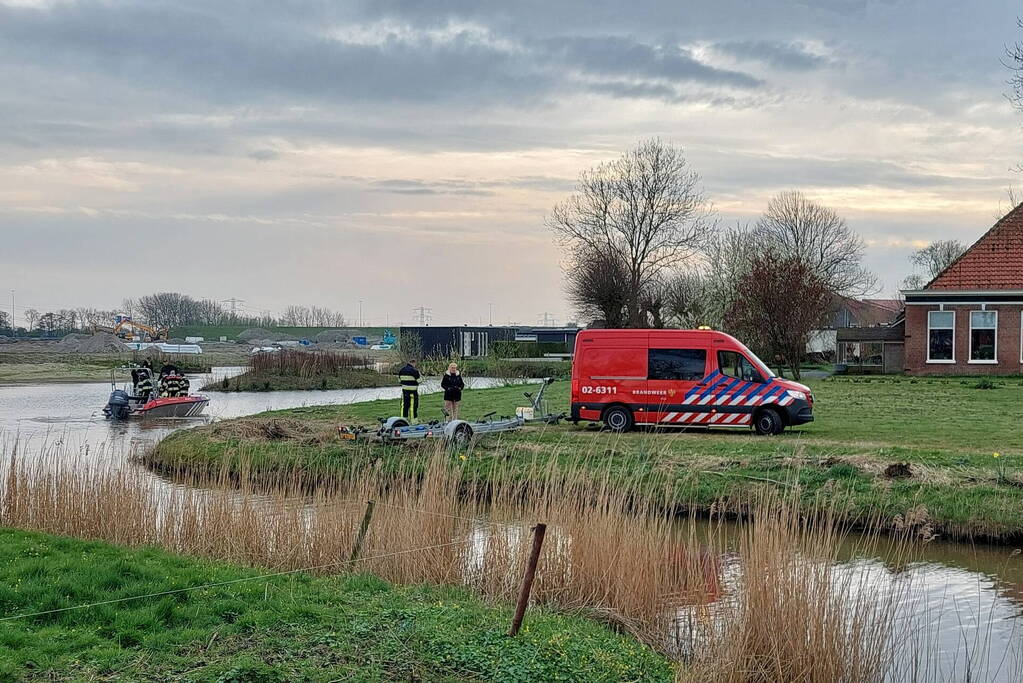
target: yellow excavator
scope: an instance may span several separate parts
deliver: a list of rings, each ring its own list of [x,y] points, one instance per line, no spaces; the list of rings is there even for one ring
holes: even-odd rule
[[[128,341],[153,342],[167,339],[169,331],[167,327],[155,328],[145,324],[134,321],[129,317],[122,315],[117,315],[114,320],[114,325],[93,325],[92,329],[94,333],[103,332],[114,335],[121,339]]]
[[[169,331],[167,327],[155,328],[132,320],[127,318],[123,318],[113,327],[113,333],[118,337],[127,341],[132,341],[153,342],[167,339]]]

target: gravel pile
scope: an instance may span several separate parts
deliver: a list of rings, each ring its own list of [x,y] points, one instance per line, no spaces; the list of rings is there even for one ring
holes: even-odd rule
[[[318,343],[346,343],[352,338],[352,331],[343,329],[334,329],[330,330],[326,330],[317,334],[314,338],[314,341]]]
[[[129,347],[114,335],[106,333],[98,333],[94,335],[89,335],[72,332],[55,345],[59,350],[72,353],[99,353],[116,352],[121,353],[130,351]]]

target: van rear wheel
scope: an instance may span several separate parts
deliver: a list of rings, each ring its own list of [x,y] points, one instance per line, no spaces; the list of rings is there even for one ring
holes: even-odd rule
[[[629,431],[633,428],[635,423],[633,414],[631,410],[624,406],[615,405],[608,408],[603,413],[602,420],[606,427],[612,431],[617,432],[624,432]]]
[[[759,435],[776,435],[783,431],[784,427],[784,423],[781,416],[778,411],[771,408],[766,408],[759,411],[754,417],[753,423],[755,431]]]

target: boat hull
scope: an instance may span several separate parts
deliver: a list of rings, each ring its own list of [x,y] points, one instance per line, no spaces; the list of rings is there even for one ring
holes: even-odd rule
[[[209,402],[208,397],[196,395],[179,397],[165,397],[153,399],[139,406],[133,411],[134,415],[145,417],[164,418],[175,418],[196,417],[202,414]]]

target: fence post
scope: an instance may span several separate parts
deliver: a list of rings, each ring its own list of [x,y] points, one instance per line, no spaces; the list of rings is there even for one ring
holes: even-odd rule
[[[534,580],[539,556],[545,536],[546,524],[538,523],[532,529],[534,536],[529,558],[522,582],[519,596],[511,627],[508,632],[508,636],[515,636],[519,632],[529,600],[532,586]]]
[[[361,525],[351,552],[349,563],[353,563],[358,559],[372,516],[374,508],[374,500],[369,500],[362,520]]]

